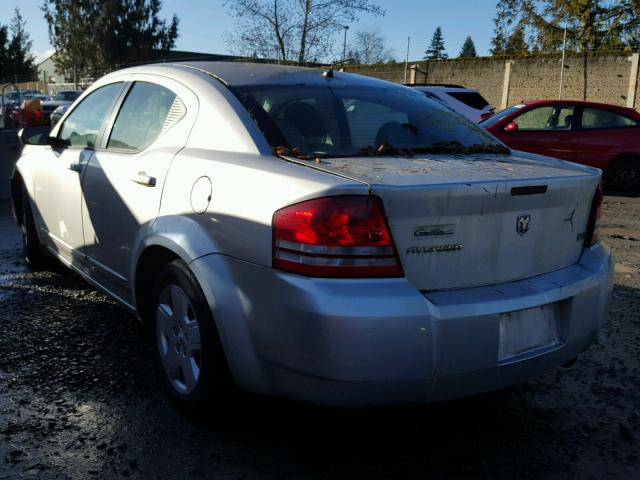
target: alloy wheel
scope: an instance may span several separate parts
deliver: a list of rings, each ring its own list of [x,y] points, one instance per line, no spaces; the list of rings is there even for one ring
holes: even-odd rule
[[[623,189],[633,188],[640,180],[640,161],[634,158],[621,158],[617,161],[613,175],[613,181],[616,187]]]
[[[162,290],[156,311],[156,337],[157,345],[163,367],[171,385],[177,392],[183,395],[188,395],[195,389],[200,375],[202,350],[199,324],[192,306],[185,292],[179,286],[169,285]]]

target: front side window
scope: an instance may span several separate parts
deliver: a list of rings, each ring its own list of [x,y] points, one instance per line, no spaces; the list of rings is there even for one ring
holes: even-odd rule
[[[493,126],[504,118],[521,109],[527,105],[521,104],[518,105],[515,105],[507,108],[496,113],[490,117],[486,119],[479,122],[482,127],[487,129]]]
[[[547,131],[570,130],[572,126],[574,117],[574,107],[570,106],[542,106],[525,112],[514,119],[514,122],[517,123],[519,131]]]
[[[294,85],[267,85],[236,87],[235,92],[249,111],[273,147],[284,146],[306,155],[348,157],[382,152],[395,153],[471,153],[479,151],[506,153],[507,149],[498,143],[490,134],[443,106],[427,98],[420,92],[402,88]]]
[[[635,126],[639,123],[632,119],[617,113],[606,110],[595,108],[584,108],[582,116],[582,129],[609,128],[619,128]]]
[[[106,123],[109,114],[114,103],[122,90],[123,84],[119,81],[118,83],[110,84],[100,88],[88,95],[66,119],[60,131],[60,139],[67,142],[71,146],[87,148],[95,148],[98,136]]]
[[[136,82],[129,92],[118,114],[108,142],[107,149],[120,150],[135,152],[142,151],[150,145],[166,130],[183,116],[185,112],[184,106],[175,93],[164,87],[156,84],[145,82]]]

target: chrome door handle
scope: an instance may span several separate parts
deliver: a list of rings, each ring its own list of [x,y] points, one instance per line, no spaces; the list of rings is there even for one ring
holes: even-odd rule
[[[81,163],[77,163],[73,162],[75,163],[71,163],[68,165],[68,169],[75,172],[80,173],[82,172],[83,164]]]
[[[130,179],[132,182],[145,186],[151,187],[155,187],[156,183],[156,178],[148,175],[144,172],[138,172],[138,174]]]

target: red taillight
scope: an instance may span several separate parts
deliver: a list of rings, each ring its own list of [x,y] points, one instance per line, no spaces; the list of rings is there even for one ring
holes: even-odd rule
[[[322,277],[398,277],[403,276],[389,228],[386,221],[382,204],[378,197],[362,195],[345,195],[314,199],[286,207],[276,212],[273,218],[273,266],[282,270],[309,276]]]
[[[589,247],[595,244],[599,239],[599,231],[601,214],[603,197],[602,185],[600,184],[597,189],[592,202],[588,226],[585,241],[585,246]]]

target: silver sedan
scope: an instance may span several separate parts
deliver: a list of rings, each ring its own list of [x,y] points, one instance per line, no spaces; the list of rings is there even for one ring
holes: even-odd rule
[[[508,149],[494,137],[416,91],[383,81],[330,70],[233,63],[185,63],[143,66],[111,73],[98,81],[77,100],[50,132],[38,127],[21,132],[24,149],[12,178],[14,215],[22,228],[26,260],[35,267],[55,257],[135,314],[153,331],[154,344],[169,394],[188,411],[201,414],[214,410],[230,393],[234,384],[245,390],[323,404],[352,405],[427,402],[471,395],[521,382],[569,362],[586,349],[606,320],[612,276],[612,254],[598,238],[600,170]]]

